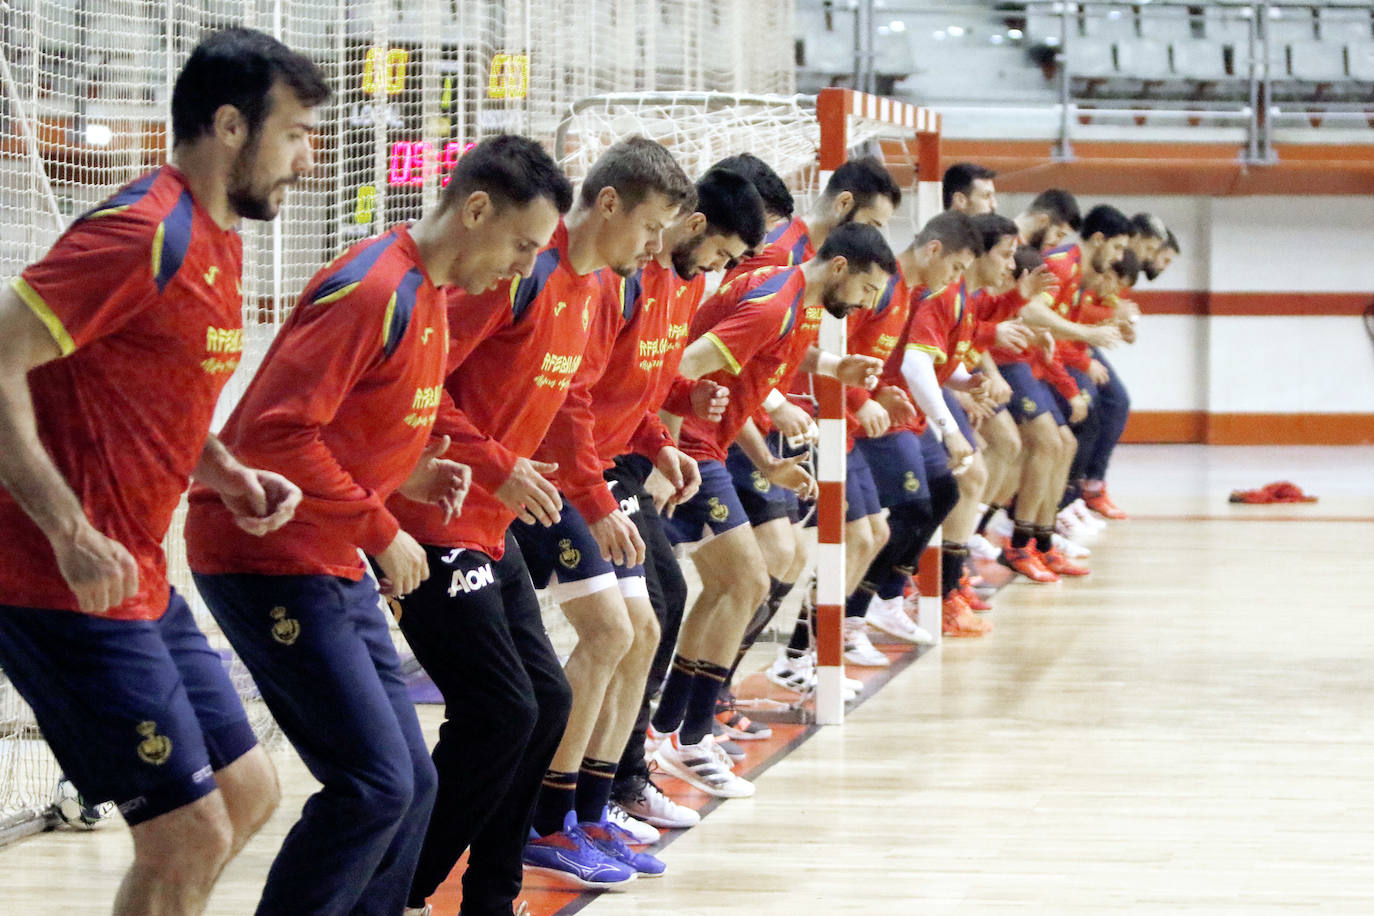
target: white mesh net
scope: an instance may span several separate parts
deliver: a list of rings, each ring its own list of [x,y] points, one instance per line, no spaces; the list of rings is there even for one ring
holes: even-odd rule
[[[525,133],[552,144],[556,127],[576,100],[601,93],[673,91],[786,94],[793,92],[792,0],[315,0],[0,0],[0,269],[7,278],[44,253],[67,223],[136,175],[164,161],[170,141],[168,107],[176,71],[206,30],[240,24],[273,34],[321,64],[336,95],[321,113],[316,173],[293,190],[277,221],[244,228],[244,363],[222,397],[216,425],[224,421],[308,277],[350,243],[420,213],[434,199],[465,148],[502,130]],[[28,710],[0,673],[0,822],[34,815],[46,806],[58,773]],[[187,596],[214,645],[228,649],[196,597],[184,559],[178,516],[166,546],[173,582]],[[274,729],[244,672],[233,670],[260,735],[271,742]]]

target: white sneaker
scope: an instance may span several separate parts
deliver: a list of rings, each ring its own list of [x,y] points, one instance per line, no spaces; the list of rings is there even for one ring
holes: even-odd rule
[[[1097,517],[1088,507],[1082,498],[1077,498],[1069,506],[1082,524],[1087,526],[1092,530],[1097,531],[1107,528],[1107,520]]]
[[[681,829],[696,826],[700,821],[700,814],[694,809],[678,804],[664,794],[651,779],[645,779],[635,796],[623,800],[623,804],[614,805],[628,815],[632,821],[642,822],[653,827],[668,829]]]
[[[696,744],[682,746],[675,732],[658,750],[656,758],[663,769],[698,789],[716,797],[725,798],[751,797],[755,792],[754,784],[733,774],[729,757],[709,734]]]
[[[816,679],[811,656],[807,654],[797,657],[791,656],[785,648],[779,648],[777,657],[766,673],[768,680],[777,685],[799,693],[808,693],[814,690]]]
[[[973,557],[991,562],[995,562],[1000,554],[1000,550],[981,534],[973,534],[968,542],[970,553]]]
[[[1052,538],[1052,546],[1059,549],[1065,556],[1071,559],[1083,558],[1091,555],[1090,549],[1058,533],[1053,533]]]
[[[878,599],[870,605],[865,618],[868,625],[898,639],[917,645],[930,645],[934,643],[933,635],[915,624],[905,610],[905,601],[900,596],[894,599],[886,600]]]
[[[662,744],[667,739],[668,735],[658,732],[651,724],[646,728],[645,739],[645,758],[651,758]]]
[[[990,540],[997,541],[1010,538],[1014,531],[1014,523],[1004,509],[999,509],[992,517],[984,529]]]
[[[635,844],[645,845],[657,842],[660,838],[660,833],[655,827],[645,822],[632,817],[619,805],[611,801],[607,806],[606,813],[607,822],[615,825],[628,834]]]
[[[888,667],[890,663],[889,659],[873,645],[866,632],[866,618],[846,616],[843,621],[844,633],[844,648],[843,657],[846,663],[862,667]]]
[[[1091,528],[1081,522],[1070,507],[1066,507],[1057,514],[1054,528],[1057,533],[1067,539],[1074,541],[1081,541],[1094,536],[1098,533],[1096,528]]]

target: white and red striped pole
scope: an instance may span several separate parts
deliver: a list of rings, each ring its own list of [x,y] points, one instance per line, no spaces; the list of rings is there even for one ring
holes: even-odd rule
[[[818,404],[819,441],[817,463],[819,493],[817,503],[817,595],[816,599],[817,685],[815,696],[816,721],[820,724],[841,724],[844,718],[843,667],[843,617],[845,601],[845,566],[844,519],[846,462],[846,430],[843,385],[835,379],[816,374],[813,385]],[[847,158],[847,122],[851,100],[849,90],[825,89],[817,97],[817,116],[821,130],[821,145],[819,158],[820,188]],[[843,357],[846,346],[846,322],[826,316],[821,325],[819,344],[822,350]]]
[[[939,127],[938,116],[932,130],[917,131],[917,184],[915,216],[916,232],[932,217],[943,210]],[[942,531],[938,528],[919,558],[917,624],[935,637],[937,646],[941,640],[943,592],[941,578],[941,551]]]

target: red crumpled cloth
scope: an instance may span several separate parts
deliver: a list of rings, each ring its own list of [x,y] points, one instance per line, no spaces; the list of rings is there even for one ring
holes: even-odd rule
[[[1228,500],[1232,503],[1259,504],[1284,503],[1309,503],[1318,501],[1318,497],[1305,494],[1299,486],[1287,481],[1278,481],[1253,490],[1233,490]]]

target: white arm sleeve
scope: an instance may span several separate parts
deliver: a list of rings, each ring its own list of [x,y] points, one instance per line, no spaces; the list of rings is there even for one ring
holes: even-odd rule
[[[968,382],[971,379],[972,375],[968,370],[965,365],[961,362],[956,368],[949,381],[961,384]]]
[[[919,350],[907,349],[904,355],[901,368],[902,374],[917,405],[925,415],[941,440],[945,431],[957,428],[951,412],[945,403],[935,374],[933,358],[929,354]]]

